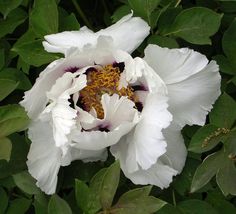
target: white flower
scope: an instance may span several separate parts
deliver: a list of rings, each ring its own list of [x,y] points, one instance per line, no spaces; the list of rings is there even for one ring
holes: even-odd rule
[[[85,27],[78,31],[66,32],[45,36],[46,41],[42,43],[48,52],[59,52],[65,54],[65,58],[52,62],[40,75],[32,89],[25,93],[24,99],[20,104],[25,107],[32,122],[29,128],[29,137],[32,142],[28,156],[27,166],[32,176],[37,179],[37,185],[48,194],[52,194],[56,191],[57,177],[60,166],[66,166],[76,159],[87,161],[106,160],[108,147],[112,153],[119,160],[124,174],[136,184],[152,184],[161,188],[168,187],[174,176],[182,171],[186,157],[186,149],[180,131],[185,124],[194,124],[203,125],[207,114],[220,93],[220,77],[217,64],[213,61],[209,62],[205,56],[188,48],[172,49],[162,48],[156,45],[147,45],[144,58],[132,58],[130,53],[136,49],[149,33],[149,27],[141,18],[133,18],[131,14],[124,17],[117,23],[105,29],[94,33]]]

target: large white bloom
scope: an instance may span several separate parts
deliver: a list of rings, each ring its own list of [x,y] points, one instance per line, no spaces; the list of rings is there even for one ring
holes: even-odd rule
[[[28,156],[27,165],[32,176],[37,179],[37,185],[48,194],[52,194],[56,191],[57,177],[60,166],[66,166],[76,159],[87,161],[106,160],[108,147],[112,153],[119,160],[124,174],[136,184],[152,184],[161,188],[168,187],[174,176],[182,171],[186,157],[186,149],[180,131],[185,124],[194,124],[203,125],[207,114],[220,93],[220,77],[217,64],[213,61],[209,62],[205,56],[188,48],[172,49],[162,48],[156,45],[147,45],[144,58],[132,58],[130,54],[137,48],[149,33],[149,27],[141,18],[133,18],[131,13],[112,26],[95,33],[84,27],[79,31],[64,32],[46,36],[43,45],[48,52],[62,52],[66,57],[51,63],[40,75],[32,89],[26,93],[21,105],[25,107],[32,122],[29,128],[29,137],[32,142]]]

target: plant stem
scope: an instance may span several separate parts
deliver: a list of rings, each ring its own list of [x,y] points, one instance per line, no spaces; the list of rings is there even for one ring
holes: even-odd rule
[[[172,194],[173,204],[176,208],[176,202],[175,193],[173,189]]]
[[[78,0],[72,0],[73,5],[74,3],[75,8],[79,14],[85,24],[88,28],[92,29],[92,27],[85,15],[83,11],[81,9],[77,1]]]

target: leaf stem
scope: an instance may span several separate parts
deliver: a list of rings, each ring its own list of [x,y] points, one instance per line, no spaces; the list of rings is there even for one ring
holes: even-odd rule
[[[172,192],[173,205],[176,207],[176,202],[175,193],[173,189]]]
[[[88,28],[93,29],[93,28],[90,23],[86,17],[84,13],[81,9],[77,1],[78,0],[72,0],[73,5],[74,3],[75,8],[85,24]]]

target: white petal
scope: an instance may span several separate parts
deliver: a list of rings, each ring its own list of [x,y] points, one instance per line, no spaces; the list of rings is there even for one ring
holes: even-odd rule
[[[218,66],[215,61],[211,61],[204,69],[199,72],[180,82],[173,84],[168,85],[169,101],[170,108],[169,109],[173,116],[175,122],[182,126],[186,124],[193,125],[191,124],[203,125],[205,124],[206,116],[212,108],[212,106],[220,94],[220,81],[221,79]]]
[[[187,151],[184,142],[184,140],[181,133],[181,127],[173,123],[169,126],[169,127],[163,130],[163,133],[167,143],[166,153],[163,156],[169,160],[170,162],[170,167],[171,167],[178,171],[178,175],[181,172],[184,166],[187,155]]]
[[[170,107],[169,109],[173,116],[176,123],[183,127],[185,124],[193,125],[191,124],[204,125],[206,116],[211,109],[212,105],[220,94],[220,78],[218,65],[212,60],[207,66],[208,60],[204,55],[186,48],[182,49],[175,49],[161,48],[155,45],[149,45],[145,51],[145,59],[148,63],[164,81],[167,87]]]
[[[70,48],[75,47],[81,50],[85,45],[90,44],[91,46],[95,46],[97,42],[98,36],[109,36],[113,38],[114,44],[116,48],[121,49],[125,51],[131,52],[139,46],[149,33],[150,28],[147,23],[140,18],[136,17],[132,17],[132,13],[123,18],[115,24],[107,28],[94,33],[85,27],[82,28],[78,31],[66,31],[61,33],[49,35],[45,36],[45,42],[43,42],[44,48],[49,52],[55,52],[66,53]]]
[[[39,78],[37,78],[36,82],[33,87],[29,91],[25,92],[25,94],[24,98],[20,103],[26,110],[28,114],[28,115],[31,119],[35,119],[41,113],[45,107],[47,103],[48,99],[46,96],[46,92],[50,90],[52,86],[55,82],[57,78],[61,76],[64,72],[64,71],[56,68],[60,67],[63,62],[64,64],[64,59],[60,59],[53,62],[42,72],[40,74]]]
[[[167,109],[167,98],[161,95],[155,94],[150,94],[147,98],[144,108],[142,112],[141,119],[135,128],[133,132],[129,133],[125,140],[128,146],[127,156],[125,162],[128,172],[134,172],[140,168],[147,169],[151,167],[151,165],[155,164],[158,158],[166,152],[166,148],[167,144],[162,133],[162,129],[167,128],[173,118]],[[121,143],[112,147],[111,152],[116,154],[116,150],[119,150],[119,146]]]
[[[28,157],[27,165],[30,173],[37,181],[37,186],[41,188],[45,192],[48,194],[52,194],[55,193],[57,182],[57,176],[61,163],[61,150],[55,146],[55,145],[52,133],[52,128],[46,123],[38,122],[34,122],[29,128],[29,137],[32,141],[29,152]]]
[[[108,149],[96,150],[98,151],[92,150],[83,150],[72,147],[71,151],[72,159],[73,160],[82,160],[84,162],[89,162],[100,161],[104,161],[106,160],[108,155],[107,150]]]
[[[208,62],[207,58],[203,55],[199,53],[187,48],[175,49],[162,48],[156,45],[148,45],[145,51],[145,55],[144,59],[155,71],[160,77],[164,80],[165,84],[170,84],[175,83],[181,81],[198,72],[206,66]]]
[[[147,170],[142,169],[138,169],[134,172],[129,172],[128,168],[127,167],[128,165],[127,161],[128,143],[123,142],[119,142],[119,149],[117,150],[111,150],[112,154],[120,161],[121,168],[127,178],[128,178],[135,184],[140,184],[144,185],[149,184],[157,186],[161,188],[163,188],[168,187],[170,183],[172,180],[173,176],[177,174],[177,171],[164,162],[160,160],[159,160]]]

